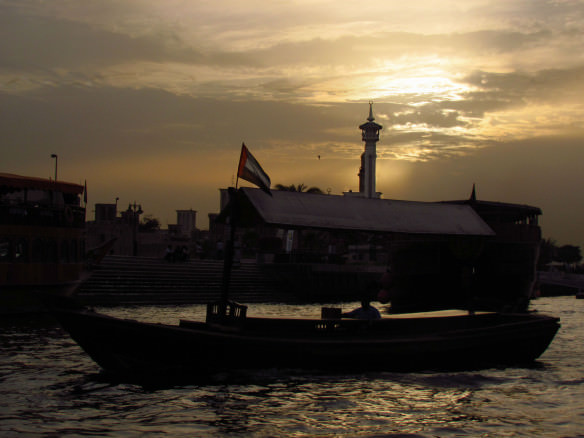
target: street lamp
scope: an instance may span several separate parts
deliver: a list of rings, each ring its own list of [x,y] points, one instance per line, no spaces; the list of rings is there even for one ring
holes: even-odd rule
[[[56,154],[51,154],[51,158],[54,158],[55,160],[55,181],[57,181],[58,169],[58,155]]]
[[[133,256],[137,256],[138,250],[137,234],[140,216],[143,212],[141,205],[137,205],[135,201],[133,207],[131,203],[130,203],[128,208],[128,212],[130,216],[130,220],[132,225],[133,237]]]

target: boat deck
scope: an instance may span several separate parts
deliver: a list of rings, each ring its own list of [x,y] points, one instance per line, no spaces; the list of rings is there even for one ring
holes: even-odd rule
[[[436,334],[466,330],[481,329],[486,324],[490,326],[497,325],[505,326],[519,323],[524,324],[527,320],[540,321],[529,314],[501,314],[490,312],[478,312],[471,314],[467,311],[453,309],[447,310],[409,314],[389,315],[377,320],[363,320],[347,318],[325,319],[295,317],[289,318],[272,318],[240,316],[236,317],[228,315],[220,317],[214,316],[208,318],[206,322],[187,320],[180,320],[180,327],[206,332],[211,331],[263,337],[283,336],[296,338],[307,336],[315,336],[323,338],[345,337],[349,336],[359,338],[365,333],[370,337],[383,337],[393,333],[400,333],[407,336],[418,336],[422,334]]]

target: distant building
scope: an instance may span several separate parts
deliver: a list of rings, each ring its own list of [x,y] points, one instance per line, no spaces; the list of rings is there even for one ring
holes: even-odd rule
[[[183,237],[192,237],[196,230],[196,211],[190,209],[188,210],[177,210],[177,234]]]
[[[117,204],[106,204],[100,203],[102,204],[95,204],[95,221],[103,223],[104,222],[111,222],[115,221],[117,214]]]
[[[119,218],[117,214],[117,204],[110,204],[100,203],[95,205],[95,221],[87,221],[86,226],[87,238],[87,248],[95,248],[112,239],[116,239],[111,252],[120,255],[135,255],[137,248],[138,237],[137,239],[138,226],[142,212],[140,206],[134,205],[129,205],[127,210],[122,212]]]
[[[177,210],[177,224],[168,224],[168,229],[153,229],[143,230],[140,226],[142,211],[141,206],[134,204],[130,204],[127,210],[121,212],[118,217],[117,204],[95,204],[95,220],[86,222],[87,242],[87,248],[94,248],[112,239],[116,239],[112,249],[110,253],[118,255],[152,257],[164,257],[166,250],[170,245],[174,249],[178,246],[181,250],[185,247],[190,254],[196,254],[196,242],[200,237],[200,233],[196,226],[196,211],[191,209],[187,210]]]

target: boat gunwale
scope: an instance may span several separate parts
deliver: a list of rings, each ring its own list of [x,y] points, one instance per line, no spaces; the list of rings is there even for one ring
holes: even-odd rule
[[[544,324],[554,324],[560,327],[559,318],[540,314],[495,314],[495,316],[512,317],[512,321],[472,327],[463,326],[431,332],[425,331],[406,333],[398,331],[404,328],[402,324],[391,327],[386,327],[392,322],[398,321],[417,322],[416,318],[409,320],[394,320],[382,318],[381,320],[360,320],[354,319],[332,320],[308,319],[294,320],[306,323],[306,327],[313,329],[301,332],[272,332],[233,326],[224,326],[214,323],[183,320],[189,325],[176,325],[164,323],[145,322],[127,318],[120,318],[95,312],[74,310],[65,310],[57,313],[64,313],[73,314],[79,317],[87,316],[94,320],[99,320],[105,323],[111,322],[116,325],[137,326],[154,329],[162,329],[189,334],[199,334],[206,337],[212,337],[225,339],[254,341],[259,339],[263,342],[327,344],[337,343],[350,344],[394,344],[424,340],[424,342],[451,340],[454,335],[458,339],[475,337],[483,331],[487,336],[495,331],[505,331],[518,326],[531,327]],[[349,329],[326,330],[326,328],[320,330],[307,324],[318,324],[327,322],[341,323]],[[290,320],[280,318],[252,318],[250,320],[261,320],[275,322]],[[472,317],[475,315],[462,315],[457,317],[443,317],[451,319],[455,318],[459,319]],[[395,327],[395,332],[387,330]],[[531,316],[531,320],[524,318]]]

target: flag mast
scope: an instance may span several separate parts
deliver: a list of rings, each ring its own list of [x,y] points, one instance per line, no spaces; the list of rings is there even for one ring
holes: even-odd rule
[[[221,296],[221,300],[224,307],[227,304],[229,297],[229,290],[231,274],[233,264],[235,231],[237,214],[237,194],[239,177],[242,172],[242,166],[245,166],[245,158],[244,154],[246,149],[245,145],[242,141],[242,145],[236,178],[235,188],[231,187],[228,188],[228,205],[230,209],[229,217],[229,237],[225,245],[225,249],[223,269]],[[223,314],[225,312],[226,307],[223,308]]]
[[[242,145],[236,180],[235,188],[231,187],[228,190],[229,205],[230,211],[229,216],[229,238],[225,245],[225,250],[223,272],[223,278],[221,298],[224,314],[229,296],[229,286],[233,264],[235,232],[239,217],[238,192],[238,182],[240,177],[258,186],[265,192],[271,196],[270,188],[271,182],[269,177],[265,172],[257,161],[248,150],[243,142]]]

